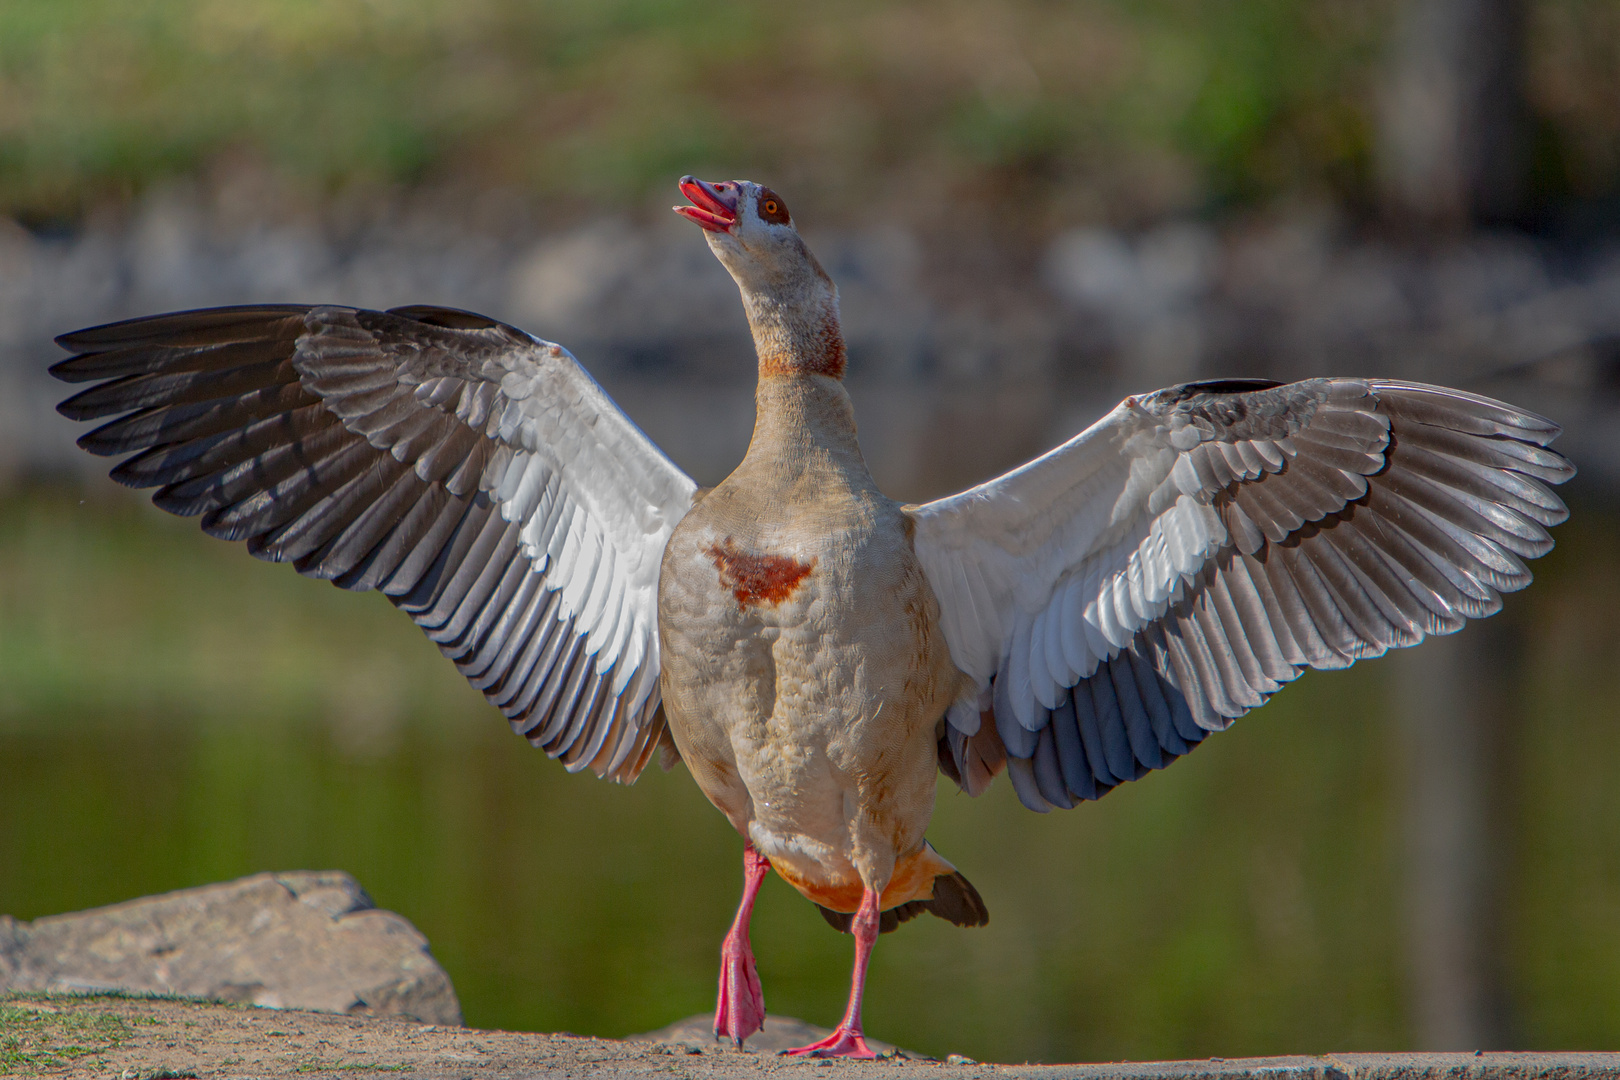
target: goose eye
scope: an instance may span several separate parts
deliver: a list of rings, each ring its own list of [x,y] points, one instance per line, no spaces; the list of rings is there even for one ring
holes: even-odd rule
[[[791,223],[789,213],[781,199],[768,189],[760,191],[757,203],[758,214],[761,220],[772,223],[783,224]]]

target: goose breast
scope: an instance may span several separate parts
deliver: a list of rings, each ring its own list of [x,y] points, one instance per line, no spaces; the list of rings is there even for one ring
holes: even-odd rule
[[[938,626],[938,606],[911,547],[911,523],[896,504],[873,490],[821,479],[813,499],[801,498],[742,472],[704,497],[676,530],[666,550],[659,584],[664,702],[672,736],[702,790],[802,893],[834,910],[854,910],[863,881],[883,890],[898,859],[921,850],[936,783],[936,723],[959,689],[960,679]]]

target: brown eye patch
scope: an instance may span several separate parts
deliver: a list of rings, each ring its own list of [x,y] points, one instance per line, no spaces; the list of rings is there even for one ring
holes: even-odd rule
[[[790,216],[785,204],[780,197],[768,188],[762,188],[757,195],[756,208],[760,219],[767,222],[779,224],[790,224]]]

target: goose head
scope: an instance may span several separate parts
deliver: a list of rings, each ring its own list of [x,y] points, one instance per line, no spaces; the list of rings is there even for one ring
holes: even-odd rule
[[[711,249],[739,286],[760,356],[762,373],[791,371],[842,376],[845,348],[838,325],[837,289],[798,234],[784,200],[768,187],[746,180],[707,182],[688,175],[678,185],[691,204],[672,208],[701,227]]]

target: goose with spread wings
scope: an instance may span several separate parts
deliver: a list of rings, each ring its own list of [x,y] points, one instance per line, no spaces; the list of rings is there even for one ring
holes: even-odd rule
[[[408,614],[523,736],[571,769],[631,783],[653,756],[684,765],[744,839],[744,896],[723,947],[715,1032],[741,1044],[765,1019],[747,926],[757,888],[773,869],[856,939],[848,1010],[831,1037],[795,1052],[865,1057],[860,1000],[876,935],[924,911],[969,927],[989,918],[978,892],[925,838],[939,770],[976,795],[1002,771],[1031,810],[1072,807],[1172,762],[1309,668],[1337,668],[1496,612],[1503,593],[1522,588],[1566,511],[1551,488],[1572,476],[1549,421],[1497,401],[1440,387],[1382,379],[1203,382],[1128,398],[1086,431],[1019,469],[948,499],[904,506],[879,492],[858,449],[835,286],[801,239],[782,197],[750,181],[708,183],[685,177],[682,208],[738,284],[758,351],[757,422],[744,462],[713,490],[700,489],[617,408],[565,349],[493,319],[439,307],[254,306],[166,314],[64,334],[57,378],[93,384],[59,406],[71,419],[103,421],[79,443],[96,455],[128,455],[111,474],[213,534],[350,590],[377,589]]]

